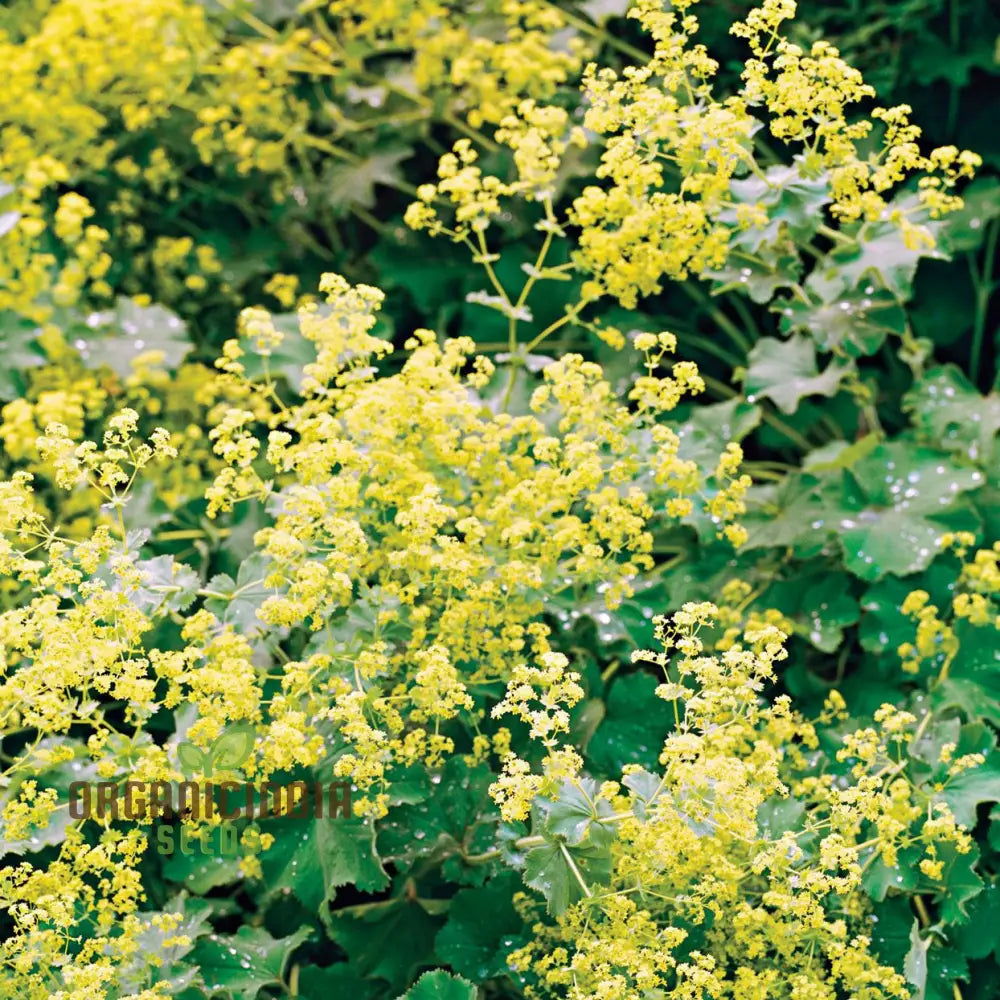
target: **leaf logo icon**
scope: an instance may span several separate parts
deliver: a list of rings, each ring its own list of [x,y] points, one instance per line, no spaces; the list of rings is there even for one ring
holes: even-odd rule
[[[231,725],[224,730],[207,749],[203,750],[191,743],[183,742],[178,744],[178,758],[184,774],[189,777],[196,773],[201,773],[207,778],[211,778],[216,769],[225,771],[238,769],[249,757],[253,749],[256,733],[254,724],[244,722]]]

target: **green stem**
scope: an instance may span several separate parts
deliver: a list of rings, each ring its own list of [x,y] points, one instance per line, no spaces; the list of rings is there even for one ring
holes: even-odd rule
[[[700,289],[688,282],[678,282],[678,287],[691,298],[702,306],[719,328],[727,333],[736,345],[740,347],[747,354],[751,348],[751,343],[742,331],[717,307],[712,304],[708,296]]]
[[[563,856],[586,897],[591,898],[593,894],[574,861],[565,844],[561,842],[559,846]]]
[[[1000,221],[994,220],[990,223],[985,243],[982,272],[978,270],[973,254],[969,256],[971,274],[975,289],[975,312],[969,362],[970,379],[977,385],[980,371],[982,350],[990,301],[994,283],[993,279],[998,239],[1000,235]]]
[[[765,407],[761,407],[763,421],[782,434],[805,451],[811,451],[814,447],[812,443],[793,427],[769,411]],[[732,398],[741,394],[724,383],[710,377],[702,375],[707,388],[727,398]]]
[[[549,6],[556,7],[565,21],[570,25],[580,31],[598,39],[604,44],[637,61],[641,66],[649,61],[650,55],[618,39],[582,18],[576,16],[568,11],[561,5],[550,2]]]

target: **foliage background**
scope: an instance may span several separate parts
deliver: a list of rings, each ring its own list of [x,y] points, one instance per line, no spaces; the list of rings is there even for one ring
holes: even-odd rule
[[[669,726],[652,677],[629,658],[653,642],[652,616],[716,595],[724,581],[738,576],[750,585],[747,612],[778,608],[795,626],[779,684],[806,712],[818,712],[834,686],[860,720],[886,702],[931,710],[933,738],[988,757],[960,810],[976,834],[976,870],[959,862],[941,891],[921,878],[916,851],[891,872],[873,868],[866,886],[875,901],[875,949],[897,970],[926,952],[923,997],[989,997],[1000,988],[997,868],[1000,778],[993,749],[1000,687],[996,634],[965,630],[959,655],[940,684],[942,653],[932,652],[907,673],[897,648],[913,639],[913,621],[901,610],[905,594],[922,589],[940,607],[953,595],[957,561],[934,544],[942,531],[970,531],[985,548],[1000,536],[998,237],[1000,233],[1000,141],[992,114],[1000,93],[1000,15],[987,0],[860,0],[840,6],[802,2],[791,38],[832,40],[887,104],[910,103],[930,145],[974,149],[984,161],[961,209],[940,223],[940,256],[916,255],[889,241],[839,257],[841,272],[880,289],[876,322],[820,314],[815,333],[787,322],[764,275],[723,274],[712,282],[671,282],[632,311],[609,306],[602,319],[625,330],[674,331],[681,357],[697,361],[708,390],[676,413],[699,448],[716,455],[731,437],[740,440],[754,484],[748,499],[749,542],[738,550],[688,526],[664,528],[656,539],[657,565],[634,598],[612,612],[593,593],[553,595],[550,618],[565,627],[560,642],[584,663],[586,697],[574,711],[574,738],[596,777],[614,777],[627,762],[651,767]],[[64,421],[59,392],[81,397],[80,425],[97,426],[115,404],[152,404],[176,426],[206,424],[198,363],[211,366],[247,304],[263,302],[286,314],[292,304],[273,274],[296,275],[306,291],[330,271],[386,290],[379,334],[401,344],[416,327],[473,338],[484,351],[506,350],[507,322],[466,298],[483,286],[482,270],[462,247],[409,230],[402,217],[418,183],[434,178],[439,156],[470,131],[482,142],[483,168],[502,170],[483,93],[434,81],[412,93],[413,38],[359,38],[337,60],[337,73],[294,76],[242,111],[264,137],[286,137],[245,170],[238,142],[205,136],[208,161],[186,139],[201,109],[217,106],[222,88],[250,91],[304,51],[290,32],[351,14],[273,0],[239,8],[204,4],[221,50],[248,50],[190,100],[124,132],[120,123],[147,103],[149,80],[66,79],[67,101],[103,101],[118,152],[146,164],[157,145],[171,150],[171,170],[126,176],[90,154],[105,132],[73,134],[78,109],[41,108],[54,124],[38,141],[80,152],[71,188],[87,197],[108,237],[92,253],[73,239],[55,239],[49,249],[61,268],[77,254],[92,271],[79,291],[36,316],[13,296],[0,320],[9,367],[0,380],[6,465],[12,469],[35,464],[29,440],[42,431],[46,404]],[[247,888],[229,863],[174,860],[144,872],[154,908],[186,891],[185,921],[202,936],[178,967],[209,970],[237,996],[324,996],[338,990],[371,998],[399,996],[425,968],[443,966],[483,986],[489,996],[517,996],[524,984],[504,972],[502,952],[518,943],[523,921],[510,902],[520,876],[441,867],[442,845],[487,810],[486,777],[453,760],[441,781],[463,792],[443,805],[422,776],[407,802],[402,791],[378,836],[393,883],[360,862],[331,899],[337,932],[315,916],[315,866],[297,873],[282,855],[265,860],[263,885]],[[252,533],[264,524],[253,507],[233,515],[220,531],[168,476],[140,500],[156,534],[150,556],[168,555],[234,591],[252,578]],[[615,0],[560,5],[571,32],[612,65],[649,43]],[[700,9],[702,38],[721,64],[720,79],[736,88],[743,44],[727,32],[751,5],[719,2]],[[635,363],[588,330],[570,326],[544,348],[549,357],[575,350],[602,363],[614,386],[624,389]],[[535,257],[529,215],[503,215],[490,230],[504,281]],[[11,2],[0,8],[7,53],[22,50],[58,3]],[[11,120],[35,71],[14,59],[0,120]],[[128,365],[149,346],[164,350],[178,376],[163,380]],[[596,165],[586,152],[560,175],[560,201],[569,202]],[[413,997],[465,997],[452,981],[423,979]],[[551,292],[539,305],[536,322],[553,322],[567,303]],[[88,510],[68,498],[58,516],[89,531]],[[14,731],[3,738],[4,759],[15,760],[31,737]],[[854,376],[824,379],[844,343]],[[58,184],[34,198],[46,218],[55,217]],[[161,741],[173,733],[174,720],[155,716],[149,726]],[[8,607],[24,597],[14,581],[4,581]],[[126,6],[113,30],[133,30]],[[112,258],[106,273],[92,262],[99,251]],[[573,107],[571,80],[555,97]],[[279,359],[293,373],[302,357]]]

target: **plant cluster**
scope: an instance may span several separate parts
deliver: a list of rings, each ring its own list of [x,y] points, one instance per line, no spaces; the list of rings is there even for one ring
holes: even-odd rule
[[[795,21],[792,0],[727,11],[722,39],[692,0],[557,4],[537,0],[207,3],[190,0],[15,0],[0,12],[0,55],[9,70],[0,105],[0,328],[9,361],[0,414],[0,997],[67,1000],[250,998],[697,1000],[992,997],[1000,983],[997,869],[1000,803],[1000,411],[993,295],[1000,209],[991,155],[926,141],[908,104],[881,102],[857,65],[867,36],[827,15],[838,46]],[[223,817],[167,812],[148,797],[127,815],[71,815],[70,785],[193,781],[351,783],[352,814],[237,819],[237,854],[155,850],[168,826],[210,845]],[[986,73],[991,63],[961,49],[962,24],[994,22],[952,0],[951,64]],[[934,0],[907,0],[898,37],[937,12]],[[964,122],[959,79],[948,81],[949,131]],[[239,733],[240,760],[214,752]]]

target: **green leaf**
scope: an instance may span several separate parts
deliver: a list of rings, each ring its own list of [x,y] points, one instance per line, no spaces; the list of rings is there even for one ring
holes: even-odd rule
[[[439,787],[449,790],[447,795],[431,794],[434,787],[425,768],[412,768],[412,780],[404,771],[397,780],[395,773],[390,772],[390,796],[398,803],[378,826],[378,853],[396,866],[412,864],[419,858],[440,853],[445,855],[443,870],[447,878],[463,881],[482,881],[488,871],[480,866],[471,880],[469,871],[455,851],[455,844],[464,844],[470,853],[488,850],[492,845],[492,839],[499,813],[488,792],[494,776],[486,765],[469,766],[459,757],[453,757],[446,762],[442,770],[433,776]]]
[[[981,243],[989,222],[1000,216],[1000,182],[994,176],[982,176],[976,178],[962,190],[962,207],[943,216],[942,240],[950,251],[957,252],[977,249]]]
[[[290,935],[276,939],[263,929],[243,925],[235,935],[212,935],[198,939],[192,955],[192,961],[200,970],[210,995],[223,991],[236,995],[253,997],[260,988],[280,983],[291,953],[313,933],[310,927],[301,927]]]
[[[110,583],[112,591],[125,593],[136,608],[149,614],[160,613],[164,611],[184,611],[194,600],[201,582],[198,575],[191,567],[176,561],[173,556],[165,554],[147,559],[134,560],[135,568],[141,573],[141,583],[134,586],[126,586],[119,577],[104,567],[98,575]]]
[[[186,325],[177,315],[161,305],[140,306],[131,299],[120,298],[113,310],[91,314],[85,325],[74,331],[82,357],[89,367],[94,368],[104,365],[123,378],[131,374],[133,360],[142,354],[154,350],[164,353],[164,366],[171,369],[177,368],[191,347]]]
[[[703,546],[710,546],[716,539],[718,525],[705,509],[705,505],[719,494],[720,485],[712,474],[720,456],[730,442],[739,442],[749,435],[761,422],[763,410],[759,407],[737,397],[727,402],[709,405],[691,405],[683,409],[684,421],[674,428],[680,440],[677,456],[683,461],[693,462],[706,474],[706,481],[700,492],[701,503],[696,503],[692,512],[683,519],[683,523],[694,528]],[[646,638],[642,645],[649,644]]]
[[[922,733],[911,741],[907,751],[911,761],[924,765],[929,775],[937,779],[937,773],[947,768],[941,761],[941,753],[944,746],[949,743],[953,744],[957,747],[961,738],[961,719],[953,717],[951,718],[934,718],[934,724],[926,727]]]
[[[662,791],[664,784],[661,777],[649,771],[643,769],[624,775],[620,782],[632,792],[631,800],[632,810],[638,818],[643,819],[647,817],[649,808]]]
[[[795,412],[802,397],[815,394],[827,396],[835,395],[848,369],[841,362],[833,361],[821,374],[817,367],[815,347],[809,339],[798,334],[786,341],[766,337],[759,339],[749,353],[747,370],[744,384],[747,400],[752,403],[758,397],[770,398],[784,413],[791,414]]]
[[[940,796],[950,807],[957,821],[970,829],[975,826],[977,809],[980,804],[1000,801],[1000,754],[994,754],[982,764],[964,771],[949,779]]]
[[[968,920],[953,927],[948,934],[949,940],[963,955],[973,959],[985,958],[1000,946],[1000,886],[994,883],[986,886],[983,891],[968,904]]]
[[[567,779],[561,783],[558,796],[555,800],[543,798],[536,801],[536,808],[543,819],[544,832],[555,838],[563,840],[570,846],[578,846],[586,840],[593,844],[603,846],[614,840],[614,832],[601,821],[614,813],[609,803],[603,799],[598,799],[599,784],[595,779],[583,777],[573,781]]]
[[[589,888],[594,885],[606,883],[610,878],[612,863],[610,851],[605,847],[571,847],[561,843],[545,845],[531,849],[525,857],[524,881],[526,885],[541,892],[547,901],[549,914],[559,916],[573,903],[587,896],[580,879]]]
[[[908,892],[916,889],[920,881],[920,874],[917,866],[922,855],[920,848],[907,848],[900,850],[897,865],[890,867],[885,864],[881,857],[877,858],[866,867],[861,883],[872,899],[879,902],[886,899],[889,890]]]
[[[797,632],[805,637],[812,645],[825,652],[835,652],[843,640],[845,628],[858,621],[860,614],[858,600],[852,595],[852,582],[849,574],[817,568],[812,571],[798,571],[788,579],[777,581],[768,588],[755,605],[763,608],[780,608],[784,614],[795,622]]]
[[[879,437],[873,432],[854,442],[835,440],[811,451],[804,458],[802,464],[803,469],[819,474],[849,468],[876,448],[879,443]]]
[[[812,238],[823,219],[823,207],[831,201],[828,178],[824,175],[813,177],[807,176],[801,166],[801,157],[796,165],[779,164],[768,167],[764,178],[753,174],[730,182],[730,191],[733,202],[754,205],[762,205],[768,213],[768,223],[762,227],[754,227],[736,237],[755,254],[763,244],[773,244],[783,235],[806,241]],[[722,219],[735,222],[737,218],[735,210],[730,210]]]
[[[3,359],[3,364],[0,368],[0,400],[12,400],[22,395],[25,388],[24,378],[20,374],[23,370],[45,364],[46,360],[45,354],[37,344],[36,337],[40,331],[37,325],[29,322],[10,312],[0,313],[0,355]]]
[[[188,854],[175,850],[173,854],[169,855],[163,859],[163,874],[167,880],[182,886],[191,893],[203,895],[220,886],[233,884],[241,879],[240,859],[216,854],[206,855],[196,851]]]
[[[624,17],[630,5],[629,0],[583,0],[578,5],[582,11],[596,23],[600,24],[612,17]]]
[[[749,531],[749,538],[741,550],[746,551],[765,548],[795,546],[806,551],[797,554],[818,555],[826,543],[840,509],[832,499],[830,478],[791,472],[777,484],[753,488],[748,496],[749,510],[743,521]]]
[[[777,840],[785,833],[796,829],[805,813],[805,805],[799,800],[790,796],[784,799],[772,798],[764,801],[758,809],[757,818],[758,825],[762,834],[771,840]]]
[[[474,1000],[477,996],[477,989],[471,982],[442,970],[436,970],[423,974],[418,980],[406,993],[401,995],[397,1000]]]
[[[845,565],[861,580],[877,580],[889,573],[906,575],[925,568],[938,548],[938,540],[944,530],[943,526],[917,514],[900,512],[896,510],[882,511],[865,510],[843,520],[840,538],[845,554]]]
[[[266,599],[276,592],[265,587],[263,581],[271,568],[271,561],[265,553],[256,552],[241,563],[236,580],[225,574],[214,576],[206,583],[206,589],[220,593],[221,597],[207,600],[205,606],[225,624],[231,624],[237,631],[247,635],[263,634],[269,627],[257,617],[257,611]]]
[[[639,671],[614,678],[606,697],[606,713],[587,746],[586,755],[589,762],[603,775],[611,777],[620,775],[623,765],[636,763],[646,768],[655,768],[664,741],[674,724],[673,708],[654,694],[657,684],[656,679],[649,674]]]
[[[842,349],[852,357],[869,356],[875,353],[890,334],[902,335],[907,330],[907,314],[891,292],[867,284],[848,292],[844,292],[831,302],[814,299],[805,302],[799,297],[782,298],[774,303],[773,310],[781,314],[780,329],[785,335],[797,332],[805,334],[820,348],[827,351]]]
[[[346,962],[339,962],[327,967],[308,965],[301,967],[299,977],[299,1000],[339,1000],[344,997],[353,1000],[371,1000],[378,991],[378,984],[364,979],[361,975]]]
[[[931,693],[932,705],[936,711],[943,709],[957,709],[970,719],[979,718],[1000,728],[1000,678],[995,671],[990,671],[975,679],[959,676],[950,676],[935,686]],[[963,660],[959,665],[959,674],[967,669],[967,662]],[[992,655],[995,659],[1000,658],[995,650]]]
[[[854,465],[850,476],[861,492],[855,495],[850,488],[850,480],[845,481],[845,505],[848,515],[840,521],[840,538],[847,568],[863,580],[877,580],[889,573],[904,576],[926,568],[939,550],[938,540],[947,525],[940,520],[949,512],[959,495],[982,485],[985,477],[978,470],[958,467],[932,452],[914,447],[905,441],[895,441],[878,447]],[[974,517],[963,512],[967,527],[976,528]]]
[[[910,413],[916,430],[928,443],[936,447],[958,452],[974,460],[989,462],[994,454],[996,436],[1000,431],[1000,395],[993,393],[984,397],[969,382],[964,374],[952,364],[933,370],[917,381],[904,398],[903,408]]]
[[[957,620],[953,625],[960,647],[960,652],[951,665],[951,671],[945,682],[934,687],[931,693],[934,703],[958,706],[969,719],[984,719],[1000,727],[1000,645],[996,640],[996,632],[991,628],[971,625],[967,620]]]
[[[868,587],[862,596],[861,605],[863,612],[860,625],[860,640],[863,648],[876,652],[894,652],[901,643],[913,640],[915,626],[913,620],[902,613],[901,606],[907,595],[915,589],[922,589],[930,593],[930,602],[939,604],[949,600],[957,572],[957,563],[954,559],[937,558],[918,576],[911,576],[904,580],[887,577]]]
[[[36,751],[48,751],[69,746],[73,753],[71,758],[54,765],[35,762],[5,775],[0,785],[0,857],[7,853],[22,855],[39,851],[43,848],[61,843],[65,839],[67,827],[72,823],[68,808],[58,808],[48,816],[48,822],[43,826],[29,825],[26,838],[13,840],[6,837],[7,823],[3,817],[5,807],[18,797],[24,782],[30,780],[36,782],[38,789],[55,789],[58,794],[58,802],[69,802],[69,785],[76,781],[98,782],[97,762],[91,759],[84,743],[64,737],[46,737],[39,741]],[[29,753],[27,761],[33,760]]]
[[[411,981],[416,970],[432,963],[434,940],[442,922],[438,917],[428,913],[417,899],[404,896],[381,902],[351,906],[336,910],[332,915],[329,932],[334,941],[347,952],[351,963],[363,977],[385,979],[393,990],[400,991]]]
[[[700,467],[714,467],[721,453],[729,442],[740,442],[759,426],[762,419],[762,411],[760,407],[736,397],[729,401],[711,404],[700,404],[688,407],[684,421],[676,429],[681,442],[678,454],[683,460],[696,462]]]
[[[928,949],[927,962],[928,967],[927,975],[926,1000],[955,1000],[954,985],[957,981],[969,981],[969,968],[965,957],[953,949],[947,947],[935,946]]]
[[[930,942],[922,939],[920,935],[920,925],[918,920],[914,918],[910,934],[910,948],[905,957],[903,964],[903,970],[908,983],[914,988],[913,995],[913,1000],[924,1000],[926,991],[927,975],[927,953]]]
[[[938,858],[944,862],[942,879],[944,886],[935,897],[938,905],[940,918],[944,923],[951,924],[964,923],[968,918],[968,904],[983,891],[984,883],[974,870],[979,858],[979,851],[976,847],[964,854],[958,852],[952,843],[946,843],[938,846]]]
[[[902,971],[904,961],[911,947],[911,934],[914,917],[909,901],[905,896],[897,895],[876,904],[873,908],[873,919],[871,937],[874,952],[882,962]]]
[[[502,872],[480,888],[461,889],[452,899],[446,923],[436,937],[435,948],[440,960],[474,981],[481,982],[504,973],[506,969],[506,956],[512,947],[508,942],[523,929],[523,922],[513,906],[512,897],[519,887],[519,879],[514,872]]]
[[[260,822],[261,830],[275,835],[274,845],[259,856],[268,896],[289,889],[312,913],[322,913],[324,905],[335,897],[335,889],[351,884],[363,892],[380,891],[388,885],[388,878],[373,845],[373,830],[368,822],[355,818],[333,817],[299,819],[278,817]]]
[[[196,939],[211,930],[208,918],[212,911],[212,905],[205,900],[186,898],[182,895],[168,904],[161,913],[183,915],[178,925],[171,923],[168,929],[151,925],[152,918],[158,914],[145,911],[140,915],[143,922],[149,925],[137,934],[138,951],[122,970],[120,985],[124,990],[139,992],[148,985],[150,970],[147,956],[156,956],[160,963],[155,968],[156,982],[168,984],[170,995],[176,995],[200,978],[200,970],[184,960],[194,948]],[[191,944],[177,943],[176,938],[189,937]],[[168,937],[175,939],[175,943],[168,946],[164,943]]]
[[[732,290],[744,290],[755,303],[762,304],[771,302],[778,289],[795,285],[800,278],[802,267],[801,260],[793,244],[779,244],[774,247],[762,246],[751,254],[733,254],[722,268],[707,272],[705,276],[714,279],[713,295]],[[742,238],[747,243],[756,230],[749,230]]]
[[[413,155],[414,151],[410,145],[400,146],[387,146],[358,162],[337,163],[327,168],[324,186],[328,193],[328,202],[339,216],[347,215],[356,206],[371,210],[376,204],[375,186],[380,185],[393,187],[406,180],[398,165]]]
[[[857,244],[838,246],[829,253],[825,261],[819,262],[807,283],[808,288],[819,291],[825,301],[830,302],[864,283],[867,278],[881,284],[901,301],[906,301],[910,296],[918,262],[923,257],[943,259],[947,257],[941,250],[922,246],[911,249],[907,246],[898,225],[891,222],[875,222],[861,226],[856,236]],[[936,230],[938,224],[931,224],[928,228]]]
[[[245,355],[241,360],[247,377],[251,379],[262,379],[269,374],[272,378],[283,377],[296,392],[300,392],[304,375],[304,369],[307,364],[315,363],[317,356],[316,344],[302,335],[297,313],[273,314],[271,318],[276,330],[283,334],[283,340],[266,356],[256,352],[251,344],[247,346]],[[316,316],[330,315],[330,307],[322,303],[317,309]]]

